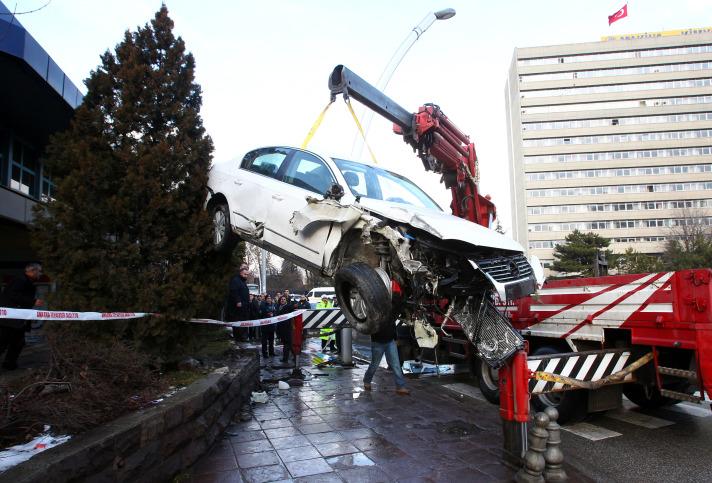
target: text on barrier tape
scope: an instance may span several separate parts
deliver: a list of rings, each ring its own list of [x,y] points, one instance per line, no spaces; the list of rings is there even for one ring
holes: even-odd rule
[[[0,307],[0,319],[33,320],[65,320],[88,321],[132,319],[155,315],[151,313],[133,312],[109,312],[105,313],[97,312],[82,312],[52,311],[29,309],[23,309]],[[307,309],[301,309],[290,313],[272,317],[246,321],[227,322],[210,319],[190,319],[188,322],[229,326],[234,327],[253,327],[269,325],[288,320],[304,313]]]

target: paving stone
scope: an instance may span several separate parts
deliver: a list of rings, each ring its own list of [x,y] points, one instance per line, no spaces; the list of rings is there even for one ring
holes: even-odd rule
[[[340,430],[339,432],[349,441],[360,439],[369,438],[374,438],[379,436],[377,433],[370,429],[365,427],[358,429]]]
[[[407,456],[406,456],[378,461],[378,465],[382,470],[390,475],[395,479],[416,476],[425,476],[431,473],[432,469],[428,463],[419,461]],[[373,452],[366,452],[367,455]],[[372,460],[374,455],[370,455]]]
[[[419,461],[414,458],[410,457],[409,455],[399,448],[395,446],[380,448],[368,451],[366,453],[372,460],[380,464],[381,463],[396,460],[410,459],[414,461]]]
[[[362,483],[366,482],[371,483],[392,483],[393,479],[386,473],[376,466],[364,467],[338,471],[339,476],[341,476],[344,481],[348,483]],[[458,481],[474,481],[472,480],[455,480]]]
[[[251,441],[259,440],[267,438],[263,431],[246,431],[229,436],[230,442],[235,443]]]
[[[240,468],[251,468],[261,466],[267,466],[277,464],[280,462],[276,452],[274,451],[264,451],[266,452],[248,453],[237,455],[237,463]]]
[[[362,451],[367,451],[380,449],[385,448],[389,448],[394,446],[386,440],[380,437],[376,437],[374,438],[369,438],[359,439],[352,441],[352,444],[358,448]]]
[[[255,418],[261,423],[265,421],[285,418],[285,413],[280,411],[278,412],[272,412],[264,413],[257,415],[255,415]]]
[[[232,424],[226,428],[226,433],[235,433],[247,431],[259,430],[261,429],[259,421],[253,419],[253,420],[237,423]]]
[[[310,434],[306,435],[310,442],[314,444],[319,444],[336,442],[345,440],[345,437],[339,432],[330,432],[328,433],[318,433]]]
[[[233,470],[231,471],[210,473],[202,475],[193,476],[190,481],[192,483],[241,483],[244,481],[239,470]]]
[[[227,457],[209,458],[208,457],[200,459],[193,467],[191,472],[195,475],[202,475],[204,474],[237,469],[237,464],[234,456]]]
[[[302,447],[288,448],[278,450],[278,453],[283,462],[287,463],[288,462],[317,458],[322,456],[315,447],[311,446],[300,446]]]
[[[334,472],[330,473],[324,473],[316,475],[312,475],[292,480],[296,483],[343,483],[343,480],[337,473]]]
[[[322,423],[325,421],[319,416],[297,416],[290,419],[291,423],[297,426],[301,425],[314,424]]]
[[[356,453],[344,454],[327,458],[326,461],[334,470],[345,470],[360,467],[373,466],[376,464],[364,454],[359,452]]]
[[[358,449],[350,443],[346,441],[339,442],[335,442],[315,445],[317,450],[321,453],[322,456],[327,457],[341,455],[351,453],[355,453],[359,451]]]
[[[259,452],[268,451],[273,449],[272,445],[268,439],[264,439],[262,440],[258,440],[246,442],[232,444],[233,449],[236,455],[248,453],[254,453]]]
[[[310,441],[304,436],[290,436],[292,437],[276,438],[270,440],[275,449],[281,449],[297,447],[302,446],[307,446],[311,445]]]
[[[292,477],[296,478],[331,472],[333,471],[332,467],[322,458],[308,459],[310,460],[297,461],[285,463]]]
[[[265,430],[286,427],[291,427],[292,423],[289,419],[285,418],[280,419],[268,420],[258,424],[258,428],[256,429],[261,429]]]
[[[480,471],[492,477],[505,481],[512,480],[516,472],[516,471],[501,463],[497,462],[491,462],[481,465],[476,465],[476,468]]]
[[[273,465],[271,466],[267,466],[244,469],[242,471],[244,481],[248,483],[256,483],[275,482],[281,480],[289,479],[290,476],[288,471],[283,465]]]
[[[340,430],[367,429],[362,423],[355,419],[346,419],[342,417],[328,418],[325,415],[324,419],[335,429]]]
[[[281,438],[291,436],[296,436],[301,434],[297,428],[293,426],[284,427],[272,429],[268,429],[264,431],[265,435],[270,439]]]
[[[309,434],[331,432],[335,430],[328,424],[323,422],[321,423],[304,425],[298,426],[299,431],[304,434]]]

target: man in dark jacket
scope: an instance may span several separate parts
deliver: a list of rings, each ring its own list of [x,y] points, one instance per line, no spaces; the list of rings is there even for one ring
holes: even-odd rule
[[[390,323],[386,323],[375,333],[371,335],[371,361],[363,379],[365,391],[371,391],[372,387],[372,379],[385,353],[388,364],[392,368],[395,380],[396,388],[395,392],[400,395],[407,395],[411,392],[405,387],[406,382],[400,365],[396,341],[396,330],[395,321],[391,321]]]
[[[246,284],[246,281],[249,274],[249,268],[246,263],[242,263],[237,274],[230,280],[227,300],[226,313],[226,321],[239,321],[250,320],[251,305],[249,299],[249,290]],[[239,330],[242,328],[233,327],[233,335],[235,339],[239,339],[241,333],[246,332]]]
[[[12,281],[5,291],[2,304],[10,308],[30,309],[45,304],[42,300],[36,298],[36,287],[34,283],[41,278],[41,266],[37,263],[26,264],[24,275]],[[25,344],[25,332],[28,321],[13,319],[0,319],[0,355],[7,351],[2,367],[9,370],[16,369],[18,358]]]

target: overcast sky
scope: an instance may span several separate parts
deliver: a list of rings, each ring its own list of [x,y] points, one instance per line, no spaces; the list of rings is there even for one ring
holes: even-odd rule
[[[594,41],[605,35],[712,26],[712,0],[640,0],[628,2],[628,17],[608,26],[606,18],[624,5],[626,0],[526,0],[518,1],[441,0],[255,0],[248,2],[237,0],[166,0],[166,4],[175,23],[175,34],[182,36],[197,62],[196,78],[203,88],[203,121],[215,144],[214,162],[222,162],[241,157],[247,149],[270,144],[300,145],[314,120],[329,100],[327,79],[334,66],[342,63],[374,85],[394,52],[415,25],[429,12],[451,7],[458,12],[452,19],[436,22],[414,45],[395,74],[385,93],[411,112],[426,102],[438,103],[449,118],[474,141],[481,165],[481,192],[491,194],[505,229],[511,227],[504,87],[514,48]],[[38,12],[17,17],[78,86],[99,63],[99,54],[121,42],[124,31],[149,22],[162,3],[158,0],[54,0]],[[368,138],[381,166],[403,173],[418,183],[446,209],[451,197],[434,175],[425,176],[421,163],[385,120],[375,118]],[[327,154],[350,157],[356,129],[342,101],[333,106],[309,148]],[[48,0],[2,0],[11,11],[23,12],[43,6]]]

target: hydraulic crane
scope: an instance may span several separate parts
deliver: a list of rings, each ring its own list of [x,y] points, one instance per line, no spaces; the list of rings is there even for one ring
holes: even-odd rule
[[[475,148],[468,136],[461,132],[436,104],[426,104],[420,107],[417,113],[411,113],[393,101],[380,91],[344,66],[340,64],[334,68],[329,78],[329,86],[332,101],[341,93],[346,99],[352,98],[394,123],[394,132],[402,136],[404,141],[412,147],[422,162],[425,169],[442,175],[441,181],[451,190],[452,197],[451,208],[453,215],[490,228],[496,216],[496,209],[489,197],[480,195],[478,185],[479,173]]]

